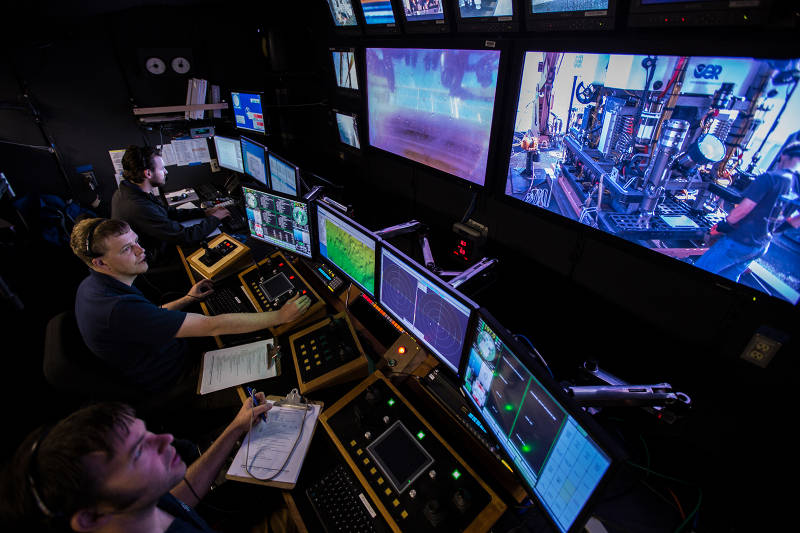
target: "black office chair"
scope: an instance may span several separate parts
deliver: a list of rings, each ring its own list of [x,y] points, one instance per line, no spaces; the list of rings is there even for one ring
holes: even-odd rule
[[[129,403],[141,411],[150,408],[146,394],[124,381],[117,371],[92,353],[85,344],[78,329],[73,311],[67,311],[54,316],[47,324],[45,336],[43,366],[44,375],[47,382],[60,392],[65,393],[83,401],[99,401],[108,400],[123,401]]]

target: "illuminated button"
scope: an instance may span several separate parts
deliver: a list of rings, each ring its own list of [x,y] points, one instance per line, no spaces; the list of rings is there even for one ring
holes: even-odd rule
[[[301,353],[301,355],[307,355],[307,351],[305,350],[304,349]]]
[[[303,289],[302,294],[306,294],[307,292],[308,291],[304,290]]]
[[[360,456],[361,455],[363,454],[363,450],[359,448],[359,449],[356,450],[356,454]]]
[[[316,365],[318,366],[321,365],[321,361],[316,361]]]
[[[461,477],[461,473],[456,469],[451,473],[452,478],[456,480]]]
[[[402,519],[403,518],[404,519],[408,517],[408,512],[404,510],[403,510],[400,515]]]
[[[428,474],[431,479],[435,479],[437,475],[435,470],[430,470]]]
[[[309,359],[307,357],[303,362],[307,364],[309,363]]]
[[[311,368],[310,364],[309,366],[308,364],[305,368],[305,370],[309,371]]]
[[[357,442],[354,440],[352,440],[351,439],[350,444],[351,447],[356,446]]]
[[[370,462],[369,458],[364,458],[363,460],[363,464],[366,465],[368,465]]]
[[[389,406],[393,406],[395,404],[395,400],[392,398],[390,398],[387,402],[387,403]]]
[[[406,349],[404,346],[400,346],[397,351],[398,351],[398,353],[402,355],[403,354],[405,353]]]
[[[400,503],[398,499],[394,499],[392,502],[392,505],[395,507],[399,506]]]
[[[374,467],[370,469],[370,474],[376,474],[377,471],[375,467]]]
[[[384,423],[388,424],[390,422],[390,418],[387,414],[387,416],[384,416],[383,419]]]
[[[367,440],[371,439],[371,432],[367,431],[368,432],[365,432],[364,436]]]
[[[380,486],[381,485],[384,483],[384,479],[381,477],[380,476],[377,480],[377,482]]]
[[[416,490],[412,489],[411,489],[408,494],[411,499],[414,499],[416,496]]]
[[[391,489],[387,487],[384,492],[387,496],[391,494],[392,493]]]
[[[416,435],[419,441],[425,438],[426,435],[421,429]]]
[[[316,342],[315,338],[314,340],[313,338],[310,342],[311,344],[315,344]]]
[[[301,344],[300,347],[301,349],[305,349],[305,345],[303,344]],[[313,341],[312,342],[313,344]]]

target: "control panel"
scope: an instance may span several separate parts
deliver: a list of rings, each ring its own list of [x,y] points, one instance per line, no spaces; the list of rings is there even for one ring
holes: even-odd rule
[[[308,266],[333,294],[338,294],[345,286],[345,282],[332,268],[325,264],[320,262],[314,262]]]
[[[380,372],[376,372],[320,415],[323,425],[380,512],[395,531],[487,531],[507,508],[498,497],[450,447]]]
[[[308,311],[295,323],[281,325],[270,329],[275,336],[281,335],[289,329],[313,319],[320,318],[325,312],[325,303],[281,252],[277,252],[240,273],[239,278],[243,286],[260,312],[276,311],[282,307],[285,302],[297,294],[302,295],[307,295],[311,301]]]
[[[234,272],[249,255],[248,247],[226,233],[221,233],[186,258],[188,264],[204,278],[218,280]]]
[[[200,257],[199,261],[209,267],[220,261],[226,256],[232,252],[239,246],[230,239],[224,239],[212,248],[204,246],[205,254]]]
[[[300,392],[304,394],[328,386],[347,381],[365,377],[367,373],[368,361],[346,312],[341,313],[325,319],[291,335],[289,340],[295,365]]]

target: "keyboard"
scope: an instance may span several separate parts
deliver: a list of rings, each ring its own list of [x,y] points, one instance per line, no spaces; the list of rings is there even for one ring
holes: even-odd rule
[[[315,482],[306,490],[306,494],[310,501],[322,525],[327,533],[364,532],[384,533],[391,531],[376,508],[372,506],[357,480],[347,466],[341,464]]]
[[[212,315],[216,315],[228,313],[255,312],[257,311],[245,295],[240,287],[233,288],[231,287],[222,287],[215,290],[213,294],[209,295],[204,301],[209,310]]]

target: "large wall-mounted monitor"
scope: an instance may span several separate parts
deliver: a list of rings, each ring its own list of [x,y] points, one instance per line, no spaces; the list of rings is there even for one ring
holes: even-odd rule
[[[536,31],[604,30],[613,29],[614,25],[617,0],[524,0],[525,18],[526,29]]]
[[[244,173],[241,144],[239,139],[235,139],[214,135],[214,141],[215,149],[219,166],[226,169],[235,171],[240,173]]]
[[[395,33],[399,32],[399,28],[392,1],[390,0],[359,0],[361,6],[365,27],[365,32],[374,34],[381,33]]]
[[[336,83],[338,88],[343,91],[352,94],[358,94],[359,88],[358,78],[356,64],[355,48],[330,48]]]
[[[270,178],[270,187],[273,191],[295,197],[299,196],[300,192],[300,170],[298,166],[283,158],[271,152],[268,155],[268,162]]]
[[[317,203],[317,243],[319,254],[343,273],[362,290],[374,298],[376,271],[377,237],[351,219],[320,203]]]
[[[262,93],[232,91],[231,94],[232,107],[235,127],[239,129],[257,132],[262,134],[266,133],[264,117],[262,107]]]
[[[461,386],[513,463],[517,474],[559,532],[580,532],[591,512],[593,502],[613,469],[615,453],[610,452],[601,442],[600,431],[540,368],[526,349],[482,308],[467,336],[468,352]]]
[[[460,366],[467,328],[476,305],[465,297],[442,282],[415,262],[397,250],[382,244],[380,254],[380,278],[379,304],[388,312],[411,334],[421,342],[450,371],[457,374]]]
[[[370,145],[433,168],[481,186],[485,183],[500,58],[500,50],[417,49],[401,48],[367,48],[366,53],[368,109],[368,135]]]
[[[269,186],[268,179],[266,147],[243,136],[240,138],[244,173],[252,177],[263,185]]]
[[[360,150],[361,146],[360,142],[357,115],[334,110],[335,119],[336,119],[339,141],[344,145],[356,150]]]
[[[748,0],[744,1],[728,0],[630,0],[628,25],[632,27],[654,27],[663,26],[670,27],[693,26],[752,26],[764,23],[768,18],[771,0]]]
[[[347,33],[360,33],[360,28],[356,16],[353,2],[358,0],[327,0],[334,26],[338,32]]]
[[[312,258],[311,224],[307,202],[246,187],[242,187],[250,236],[307,258]]]
[[[450,29],[449,22],[449,9],[447,9],[447,0],[402,0],[402,17],[404,21],[403,25],[406,33],[435,33],[448,32]]]
[[[506,194],[570,220],[579,222],[649,250],[646,255],[655,261],[663,261],[655,253],[721,276],[717,281],[755,296],[757,291],[794,304],[800,299],[800,231],[781,222],[799,211],[796,199],[798,185],[789,172],[766,174],[777,166],[787,143],[800,138],[800,91],[794,91],[800,78],[800,59],[609,54],[529,51],[525,56],[506,183]],[[748,200],[759,206],[747,215],[734,207]],[[723,277],[739,284],[724,283]]]
[[[456,13],[456,26],[458,31],[502,32],[519,30],[520,24],[520,17],[517,11],[516,2],[509,0],[486,0],[482,1],[472,0],[457,0]]]

